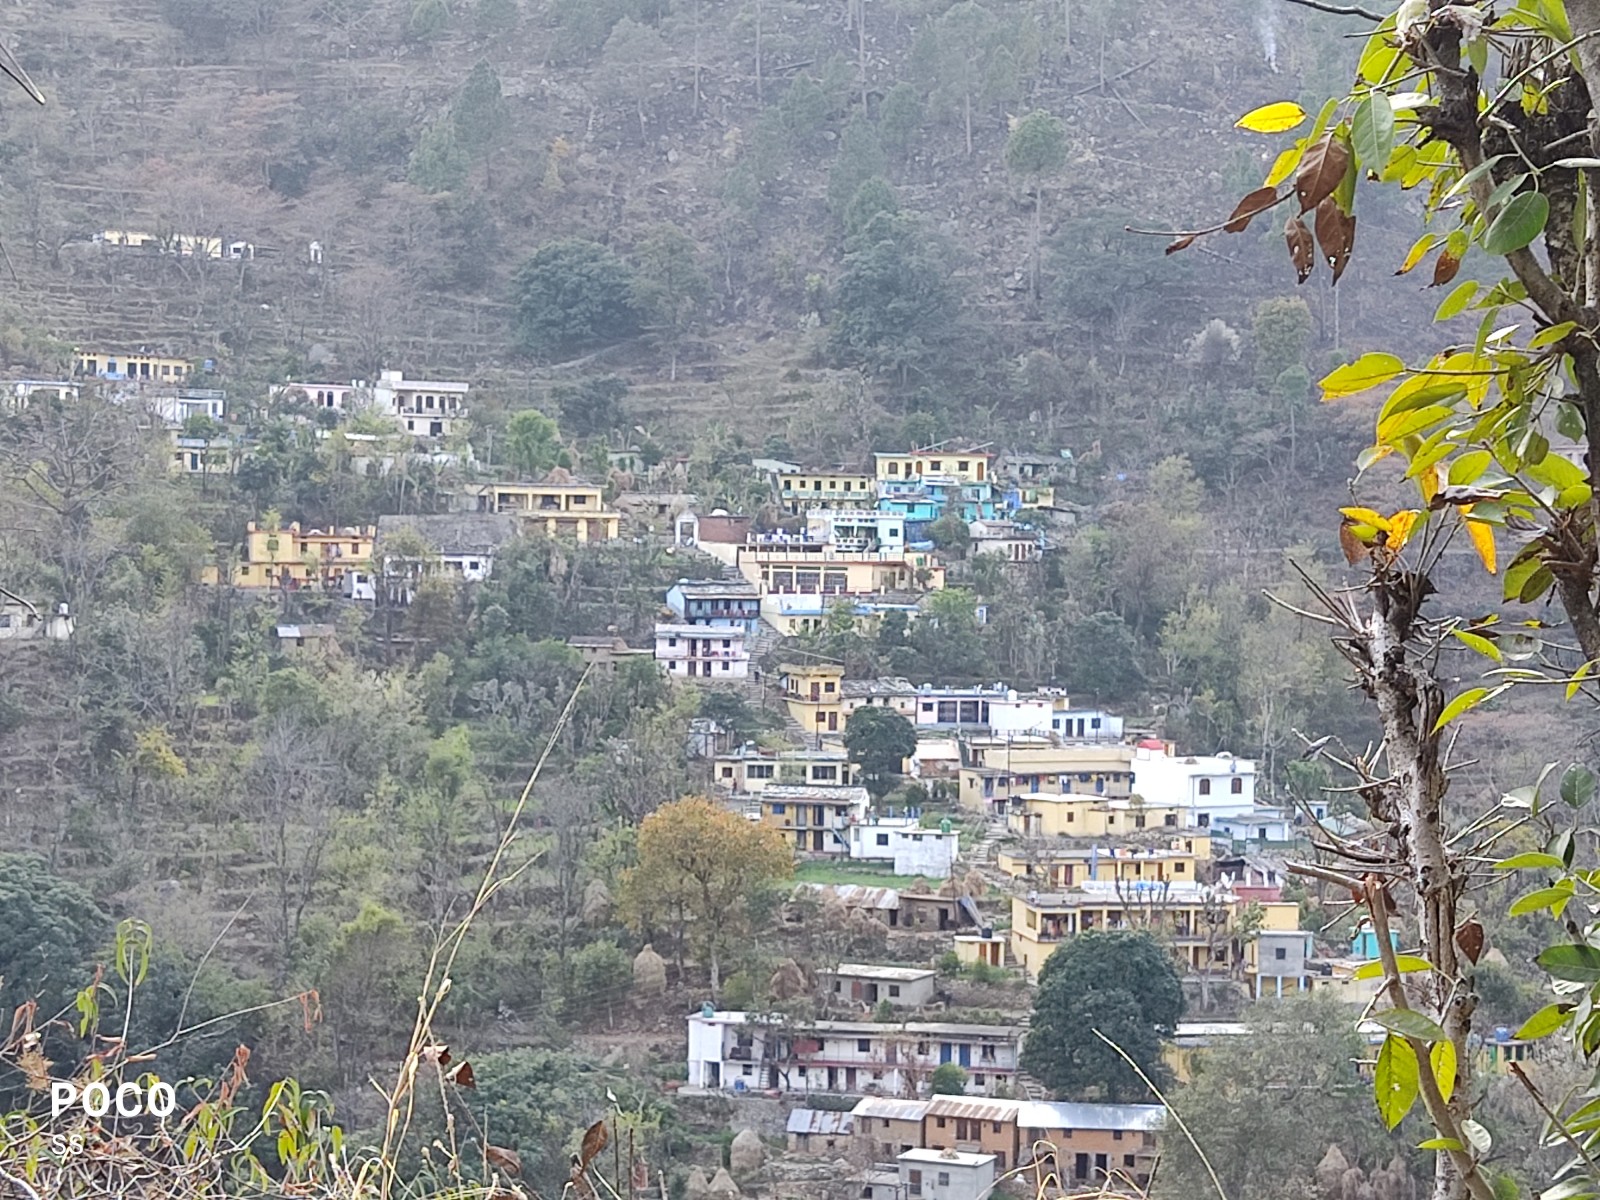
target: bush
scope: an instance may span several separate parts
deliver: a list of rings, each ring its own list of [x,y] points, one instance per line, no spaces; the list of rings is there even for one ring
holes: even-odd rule
[[[952,1062],[945,1062],[935,1069],[930,1078],[931,1091],[935,1095],[964,1095],[968,1074],[959,1064]]]

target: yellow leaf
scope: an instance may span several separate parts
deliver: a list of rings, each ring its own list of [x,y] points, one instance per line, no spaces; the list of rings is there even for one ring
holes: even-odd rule
[[[1486,570],[1494,575],[1497,571],[1496,549],[1492,526],[1486,522],[1464,517],[1466,531]]]
[[[1436,234],[1429,233],[1423,235],[1411,248],[1401,266],[1395,273],[1399,275],[1406,274],[1418,265],[1439,239]]]
[[[1441,464],[1435,463],[1419,474],[1418,482],[1425,505],[1430,505],[1440,489]]]
[[[1305,142],[1303,138],[1293,145],[1279,153],[1264,182],[1264,186],[1275,187],[1287,179],[1294,171],[1303,157],[1305,149]]]
[[[1339,367],[1323,378],[1320,382],[1324,401],[1359,393],[1396,377],[1405,370],[1402,360],[1391,354],[1374,352],[1365,354],[1354,362]]]
[[[1246,114],[1236,122],[1236,127],[1264,134],[1280,133],[1294,128],[1304,121],[1307,113],[1295,102],[1284,101],[1262,106]]]
[[[1387,549],[1397,552],[1407,543],[1420,515],[1419,510],[1402,510],[1390,516],[1387,543]],[[1428,471],[1424,476],[1431,476],[1434,472]]]
[[[1386,531],[1390,529],[1390,522],[1376,511],[1371,509],[1358,507],[1346,507],[1339,510],[1342,515],[1359,524],[1369,525]]]

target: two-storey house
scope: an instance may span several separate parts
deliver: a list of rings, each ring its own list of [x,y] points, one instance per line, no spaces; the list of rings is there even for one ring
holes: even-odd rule
[[[870,796],[866,789],[858,786],[773,785],[765,788],[759,795],[760,820],[763,825],[776,830],[799,852],[847,857],[850,848],[848,832],[850,826],[865,819],[870,808]]]
[[[666,605],[679,619],[680,624],[717,626],[740,625],[752,636],[757,632],[761,621],[761,595],[754,585],[742,580],[679,580],[666,592]]]
[[[463,492],[467,507],[474,511],[512,515],[519,518],[527,531],[584,542],[615,540],[620,534],[620,514],[607,508],[602,487],[577,481],[565,470],[556,467],[539,483],[510,482],[470,485]]]
[[[749,677],[749,654],[745,628],[741,625],[718,626],[659,623],[654,628],[655,658],[667,675],[675,677],[710,679],[735,679]]]

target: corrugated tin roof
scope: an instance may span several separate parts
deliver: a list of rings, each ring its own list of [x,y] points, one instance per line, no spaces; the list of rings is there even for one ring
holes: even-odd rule
[[[908,1121],[921,1121],[928,1108],[928,1101],[887,1097],[865,1097],[858,1102],[852,1111],[854,1117]]]
[[[847,1112],[798,1108],[789,1113],[786,1131],[790,1134],[849,1135],[853,1129],[853,1115]]]
[[[308,624],[304,625],[277,625],[276,630],[277,636],[281,639],[313,638],[332,637],[336,635],[336,627],[331,624]]]
[[[953,1117],[960,1119],[987,1121],[1008,1120],[1015,1116],[1023,1102],[1019,1100],[955,1095],[936,1095],[928,1101],[927,1115]]]
[[[803,883],[799,886],[824,894],[833,894],[847,906],[886,910],[899,909],[899,893],[896,889],[855,884],[835,885]]]
[[[1020,1103],[1017,1119],[1020,1127],[1030,1129],[1069,1129],[1139,1131],[1159,1131],[1165,1123],[1166,1108],[1161,1105],[1117,1105],[1056,1102],[1026,1101]]]

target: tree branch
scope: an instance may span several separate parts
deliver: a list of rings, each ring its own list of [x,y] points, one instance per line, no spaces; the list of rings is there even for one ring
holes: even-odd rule
[[[1322,2],[1322,0],[1285,0],[1285,2],[1298,5],[1334,15],[1357,16],[1375,23],[1381,22],[1385,19],[1383,15],[1357,5],[1340,5]]]

